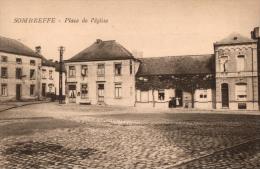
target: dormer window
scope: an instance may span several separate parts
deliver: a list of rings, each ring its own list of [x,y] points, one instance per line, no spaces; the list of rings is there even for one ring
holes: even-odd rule
[[[245,55],[238,55],[237,58],[237,71],[240,72],[245,70]]]
[[[228,56],[221,56],[220,59],[220,72],[227,72],[227,68]]]

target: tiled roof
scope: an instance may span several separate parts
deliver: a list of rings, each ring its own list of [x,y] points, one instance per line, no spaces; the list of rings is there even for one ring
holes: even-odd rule
[[[141,62],[137,75],[137,76],[154,75],[161,75],[182,74],[209,74],[214,73],[215,67],[215,63],[214,56],[213,54],[210,54],[206,55],[195,55],[177,56],[157,57],[145,58],[139,59]]]
[[[233,33],[231,34],[227,37],[221,40],[214,43],[216,45],[221,45],[236,44],[251,43],[257,42],[257,41],[243,36],[237,33]]]
[[[20,42],[16,40],[0,36],[0,51],[3,52],[15,54],[29,56],[40,58],[41,58],[41,56],[37,54],[31,49],[25,45]]]
[[[72,62],[91,61],[96,61],[113,60],[132,59],[134,58],[132,54],[126,49],[121,45],[115,41],[114,40],[108,41],[97,40],[97,41],[90,46],[74,56],[66,61],[67,62]]]

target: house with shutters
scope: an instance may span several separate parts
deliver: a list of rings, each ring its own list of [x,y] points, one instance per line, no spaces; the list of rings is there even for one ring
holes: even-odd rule
[[[31,49],[17,40],[12,39],[0,36],[0,101],[21,100],[36,99],[40,97],[40,80],[41,56],[36,53]]]
[[[117,105],[134,106],[135,102],[135,77],[138,70],[139,62],[130,52],[117,42],[113,40],[107,41],[103,41],[98,39],[90,46],[77,54],[71,58],[65,61],[65,67],[67,72],[66,85],[66,103],[91,104],[100,104]]]

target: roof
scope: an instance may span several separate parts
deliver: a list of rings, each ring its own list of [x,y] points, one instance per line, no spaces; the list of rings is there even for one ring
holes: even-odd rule
[[[156,75],[187,74],[209,74],[214,73],[215,67],[215,61],[214,56],[213,54],[210,54],[206,55],[195,55],[175,56],[159,57],[145,58],[139,59],[141,62],[137,75],[138,76],[152,75]]]
[[[34,57],[41,58],[41,56],[36,53],[31,49],[22,43],[17,40],[12,39],[0,36],[0,51],[3,52],[15,54],[21,55]]]
[[[55,66],[55,62],[54,62],[51,60],[46,59],[44,56],[40,56],[42,57],[42,66],[56,67]]]
[[[66,61],[67,62],[73,62],[92,61],[97,61],[114,60],[133,59],[134,59],[133,55],[126,49],[121,45],[114,40],[107,41],[103,41],[98,39],[97,41],[92,44],[92,45],[85,49]]]
[[[227,37],[221,40],[214,43],[216,45],[224,45],[233,44],[237,44],[252,43],[257,42],[257,41],[246,37],[241,35],[237,33],[233,33],[231,34]]]

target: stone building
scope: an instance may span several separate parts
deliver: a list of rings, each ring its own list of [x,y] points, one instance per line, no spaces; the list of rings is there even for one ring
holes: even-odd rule
[[[25,100],[36,99],[40,97],[40,80],[41,56],[36,53],[31,49],[18,41],[10,38],[0,37],[0,65],[1,69],[0,74],[0,101],[19,100]]]
[[[138,69],[139,63],[128,50],[127,50],[121,45],[114,40],[108,41],[103,41],[99,39],[89,47],[85,49],[71,58],[65,61],[65,66],[67,71],[66,88],[66,102],[69,103],[94,104],[123,105],[130,106],[135,104],[135,76]]]

